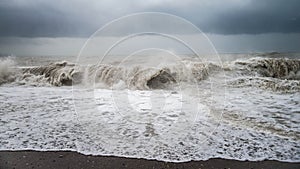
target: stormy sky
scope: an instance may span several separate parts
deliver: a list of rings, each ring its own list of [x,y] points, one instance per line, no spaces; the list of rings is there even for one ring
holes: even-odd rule
[[[299,46],[295,45],[299,42],[300,36],[300,0],[183,0],[130,0],[126,1],[106,0],[0,0],[0,53],[22,53],[21,47],[25,40],[29,43],[43,45],[43,38],[49,46],[49,41],[53,42],[53,50],[55,50],[55,44],[53,39],[59,39],[86,38],[102,26],[112,20],[128,14],[139,12],[162,12],[172,14],[186,19],[194,24],[205,33],[209,35],[216,44],[219,44],[219,48],[225,52],[247,51],[266,51],[279,49],[285,51],[300,51]],[[261,42],[262,38],[266,46],[255,46],[255,44]],[[239,47],[234,48],[235,44],[239,44]],[[79,41],[77,45],[82,45]],[[247,47],[252,44],[251,48]]]

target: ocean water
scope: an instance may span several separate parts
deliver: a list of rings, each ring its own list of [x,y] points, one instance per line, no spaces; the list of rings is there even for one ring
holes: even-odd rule
[[[91,155],[109,155],[150,159],[178,162],[194,160],[204,160],[217,157],[229,159],[258,161],[266,159],[283,161],[300,162],[300,60],[297,54],[228,54],[220,56],[221,62],[199,60],[189,56],[182,59],[164,58],[157,59],[160,64],[152,63],[148,57],[142,57],[121,61],[115,60],[111,63],[89,64],[78,62],[72,57],[2,57],[0,63],[0,150],[69,150]]]

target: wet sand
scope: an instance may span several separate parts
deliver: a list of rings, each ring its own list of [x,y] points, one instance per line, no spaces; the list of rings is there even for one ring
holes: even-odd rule
[[[292,169],[296,169],[300,168],[300,163],[293,163],[274,161],[260,161],[256,162],[242,161],[222,159],[212,159],[205,161],[196,161],[180,163],[174,163],[151,160],[118,157],[102,156],[96,156],[84,155],[79,153],[66,151],[49,151],[45,152],[35,151],[0,151],[0,169],[34,169],[38,168],[45,169],[69,169],[86,169],[84,168],[92,169],[97,168],[106,169],[121,169],[125,168],[140,169],[160,169],[164,168],[185,169],[230,169]]]

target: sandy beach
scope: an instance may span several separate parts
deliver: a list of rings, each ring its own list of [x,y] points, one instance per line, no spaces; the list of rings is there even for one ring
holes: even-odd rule
[[[104,169],[121,168],[133,168],[140,169],[138,168],[149,169],[172,168],[181,169],[185,168],[192,169],[217,169],[221,168],[240,169],[275,169],[273,168],[282,169],[293,169],[300,168],[300,163],[293,163],[274,161],[256,161],[258,162],[243,161],[220,159],[212,159],[205,161],[197,161],[178,163],[173,163],[150,160],[130,158],[117,157],[105,156],[92,156],[80,154],[75,152],[61,151],[49,151],[45,152],[33,151],[0,151],[0,169],[29,169],[38,168],[49,169],[53,168],[60,169],[60,168],[65,169],[69,168],[72,169],[91,168],[89,169],[98,168]]]

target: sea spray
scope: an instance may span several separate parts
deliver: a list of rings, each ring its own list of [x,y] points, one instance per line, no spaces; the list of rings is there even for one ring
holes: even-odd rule
[[[14,81],[16,79],[18,72],[14,65],[16,65],[13,59],[13,57],[6,57],[4,58],[0,58],[0,85],[5,83],[9,83]]]

